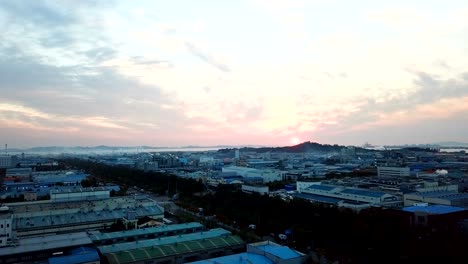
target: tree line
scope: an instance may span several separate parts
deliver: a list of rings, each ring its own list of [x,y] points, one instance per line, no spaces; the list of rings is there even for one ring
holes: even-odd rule
[[[288,245],[305,252],[312,250],[342,263],[424,263],[420,261],[432,263],[437,260],[443,263],[461,263],[468,258],[466,250],[468,246],[467,239],[455,228],[435,231],[430,228],[410,226],[408,215],[400,211],[380,208],[373,208],[356,212],[351,210],[328,205],[319,204],[300,199],[295,199],[289,202],[281,199],[264,195],[243,193],[228,186],[221,186],[217,192],[178,201],[184,207],[203,207],[206,215],[216,215],[217,219],[246,231],[251,224],[256,225],[255,233],[259,236],[269,236],[288,233]]]
[[[171,174],[159,172],[147,172],[133,168],[122,166],[112,166],[93,161],[73,158],[60,160],[60,163],[68,167],[82,170],[90,174],[90,178],[86,180],[86,184],[96,183],[97,180],[108,183],[115,183],[125,190],[130,187],[136,186],[139,188],[161,195],[166,195],[173,196],[176,192],[183,196],[190,196],[194,193],[203,191],[204,187],[203,182],[192,179],[181,178]]]

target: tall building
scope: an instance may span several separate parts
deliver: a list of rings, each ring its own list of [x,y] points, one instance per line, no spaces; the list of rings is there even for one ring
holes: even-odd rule
[[[240,151],[241,150],[237,149],[235,151],[235,157],[233,158],[237,159],[240,159]]]

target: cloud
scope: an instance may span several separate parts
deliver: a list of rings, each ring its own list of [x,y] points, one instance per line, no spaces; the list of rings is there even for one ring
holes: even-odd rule
[[[23,105],[19,105],[8,103],[0,103],[0,112],[10,112],[22,114],[31,117],[36,117],[44,119],[49,119],[52,117],[51,116],[47,114],[32,108],[21,106]]]
[[[99,47],[95,48],[92,48],[85,51],[83,53],[88,59],[93,60],[93,61],[98,63],[104,61],[110,60],[116,57],[117,53],[115,49],[107,47]]]
[[[236,122],[240,121],[245,122],[253,122],[258,119],[261,115],[263,111],[263,106],[258,103],[249,104],[245,102],[241,101],[234,102],[230,100],[231,101],[225,101],[220,104],[222,112],[223,112],[224,116],[228,122]]]
[[[451,103],[463,104],[467,103],[468,95],[468,82],[467,73],[459,74],[456,78],[442,79],[432,74],[425,72],[412,72],[414,79],[413,83],[415,87],[412,91],[404,93],[388,94],[382,99],[378,99],[370,97],[358,98],[354,98],[359,105],[358,110],[351,115],[342,117],[340,121],[341,128],[365,129],[371,126],[388,125],[397,125],[406,120],[410,120],[414,121],[435,118],[449,118],[454,112],[468,112],[468,108],[459,108],[445,102],[453,102]]]
[[[195,56],[199,58],[207,63],[212,66],[222,71],[227,73],[231,72],[231,69],[226,65],[217,61],[217,60],[207,53],[203,51],[196,46],[192,43],[188,42],[185,42],[185,45],[190,52]]]
[[[141,65],[156,66],[164,68],[171,68],[175,66],[170,62],[166,60],[154,60],[146,59],[140,56],[137,56],[132,58],[132,61],[134,64]]]
[[[30,2],[20,1],[3,1],[0,5],[0,9],[10,14],[18,19],[22,20],[23,23],[29,23],[46,27],[52,27],[68,25],[77,22],[78,18],[72,12],[67,12],[65,8],[58,8],[61,7],[57,5],[53,6],[50,2],[44,1],[34,1]]]

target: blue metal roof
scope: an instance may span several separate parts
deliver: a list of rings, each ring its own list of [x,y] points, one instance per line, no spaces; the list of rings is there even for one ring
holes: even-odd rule
[[[336,188],[335,186],[320,185],[314,184],[316,185],[312,185],[306,188],[309,189],[314,189],[319,190],[330,191]]]
[[[254,263],[263,264],[274,264],[271,260],[264,256],[251,253],[239,253],[241,254],[230,255],[222,257],[204,260],[193,262],[190,263],[193,264],[215,264],[213,263],[222,264],[250,264]]]
[[[293,250],[288,247],[284,246],[269,245],[259,246],[258,248],[265,251],[266,252],[278,257],[282,259],[289,259],[296,258],[301,256],[300,254]]]
[[[450,206],[444,205],[430,205],[428,206],[413,206],[405,207],[404,206],[403,211],[410,212],[424,212],[430,214],[446,214],[451,213],[464,211],[466,209],[459,207]]]
[[[49,258],[48,261],[49,264],[61,264],[65,263],[70,264],[77,264],[93,262],[98,261],[100,260],[99,256],[96,250],[91,248],[89,248],[81,247],[81,248],[73,250],[71,255],[56,257]]]
[[[383,192],[371,191],[367,190],[353,189],[346,189],[342,191],[341,192],[341,193],[358,195],[362,196],[375,197],[377,198],[382,196],[386,194]]]
[[[334,204],[339,204],[337,203],[341,201],[344,199],[341,199],[330,197],[323,196],[311,194],[303,193],[297,193],[292,195],[295,197],[310,200],[317,202],[320,202]]]

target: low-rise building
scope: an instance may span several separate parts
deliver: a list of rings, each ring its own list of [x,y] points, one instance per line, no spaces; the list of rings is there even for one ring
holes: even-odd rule
[[[243,192],[250,193],[268,194],[269,192],[269,188],[268,186],[260,185],[249,185],[243,184],[241,188]]]
[[[234,166],[227,166],[229,167],[224,167],[222,168],[222,172],[232,172],[239,176],[242,176],[245,181],[249,181],[250,178],[261,178],[264,184],[265,183],[276,181],[280,181],[285,179],[286,172],[272,169],[258,169],[246,167]]]
[[[206,231],[187,234],[183,234],[174,236],[160,237],[153,239],[139,240],[131,242],[120,243],[97,247],[101,254],[109,264],[116,264],[139,263],[143,264],[150,263],[183,263],[241,252],[244,248],[245,244],[242,239],[226,230],[219,228]]]
[[[46,263],[47,259],[56,256],[61,255],[65,252],[81,247],[88,247],[92,246],[92,242],[86,232],[78,232],[80,233],[44,235],[27,238],[22,238],[15,240],[13,244],[0,248],[0,264],[29,263]],[[94,261],[93,263],[100,263]]]
[[[5,246],[12,240],[13,236],[13,232],[12,228],[13,224],[13,218],[11,214],[9,213],[9,209],[7,206],[3,206],[1,207],[0,208],[0,247],[4,247]]]
[[[196,222],[187,223],[170,225],[164,225],[153,227],[139,229],[127,230],[116,232],[112,232],[102,233],[98,231],[92,233],[90,237],[95,245],[106,245],[125,242],[141,240],[148,239],[152,239],[169,236],[179,235],[193,233],[197,232],[201,232],[205,230],[204,226]]]
[[[433,192],[420,192],[408,193],[403,195],[404,203],[405,206],[411,206],[416,203],[426,203],[434,205],[442,205],[455,206],[459,207],[468,208],[468,193],[459,193],[456,191],[435,191]]]
[[[396,207],[402,205],[401,201],[397,196],[382,192],[359,188],[344,187],[336,185],[322,184],[317,182],[313,183],[298,182],[297,184],[299,193],[294,197],[306,199],[316,202],[330,203],[351,208],[358,209],[371,206],[377,206]]]
[[[108,227],[116,221],[120,219],[127,219],[131,216],[131,220],[135,220],[145,217],[162,220],[164,213],[164,209],[158,206],[155,201],[144,197],[112,197],[107,199],[97,200],[54,201],[47,200],[45,201],[23,202],[6,204],[9,208],[9,213],[13,219],[12,225],[18,237],[54,233],[60,233],[75,232],[79,230],[93,230]]]
[[[222,264],[249,264],[253,263],[272,264],[300,264],[305,263],[306,255],[302,253],[285,246],[280,245],[270,241],[265,241],[261,242],[249,244],[248,243],[246,252],[237,254],[204,260],[193,262],[190,264],[211,264],[215,263]]]
[[[417,205],[405,207],[402,210],[410,215],[410,224],[414,226],[428,226],[432,228],[441,229],[458,228],[454,224],[468,217],[468,212],[465,208],[443,205],[436,205],[421,204]]]
[[[56,202],[70,201],[91,200],[107,199],[110,198],[110,189],[103,187],[88,187],[86,188],[77,187],[73,188],[69,188],[53,190],[50,191],[50,200]]]
[[[410,168],[408,167],[378,167],[377,169],[378,177],[409,177],[410,175]]]

